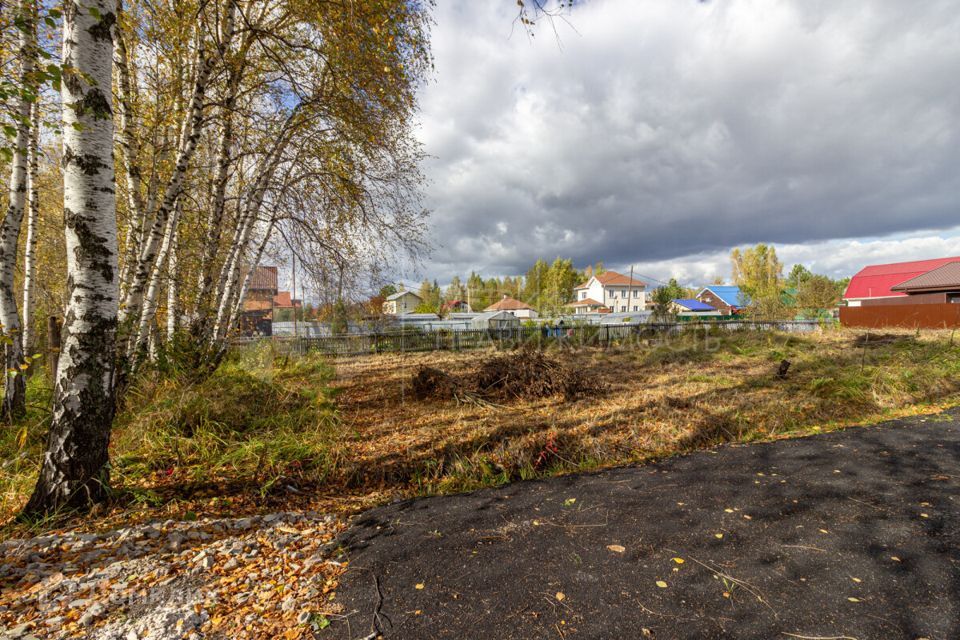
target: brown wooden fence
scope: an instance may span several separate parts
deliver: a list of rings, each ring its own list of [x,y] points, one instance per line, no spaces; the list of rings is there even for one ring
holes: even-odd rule
[[[886,328],[929,329],[960,328],[960,303],[944,303],[942,304],[920,304],[914,305],[902,304],[850,307],[840,307],[840,323],[846,327],[873,328],[879,329]]]

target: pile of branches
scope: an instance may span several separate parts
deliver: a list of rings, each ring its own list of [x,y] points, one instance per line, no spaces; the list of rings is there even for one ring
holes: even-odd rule
[[[581,398],[601,394],[606,386],[591,379],[583,370],[567,366],[536,350],[525,350],[484,360],[476,371],[458,376],[452,375],[432,367],[420,366],[412,379],[413,394],[418,399],[455,399],[461,402],[489,405],[496,401],[539,398],[562,395],[565,401],[573,401]]]
[[[916,342],[916,337],[911,334],[904,334],[888,333],[874,334],[866,333],[856,336],[851,342],[852,346],[857,347],[877,347],[899,343]]]

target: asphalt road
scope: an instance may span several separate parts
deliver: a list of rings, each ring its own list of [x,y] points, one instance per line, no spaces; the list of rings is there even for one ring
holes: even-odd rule
[[[409,639],[656,638],[907,639],[952,640],[960,637],[960,411],[773,443],[729,446],[647,465],[506,486],[467,494],[401,502],[365,512],[343,538],[350,564],[337,595],[345,613],[321,633],[321,637],[356,640],[381,630],[384,637]]]

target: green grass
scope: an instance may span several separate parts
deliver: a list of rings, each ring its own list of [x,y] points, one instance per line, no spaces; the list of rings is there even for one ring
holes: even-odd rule
[[[322,482],[337,464],[338,425],[330,383],[334,370],[322,357],[311,355],[290,359],[276,355],[269,345],[234,351],[211,376],[199,381],[189,376],[151,371],[140,375],[127,390],[114,423],[110,447],[112,485],[127,502],[154,508],[176,499],[176,491],[197,492],[206,484],[213,495],[243,492],[264,495],[280,480],[293,485]],[[0,514],[10,516],[26,498],[35,479],[49,424],[50,385],[44,376],[32,376],[28,386],[28,417],[16,425],[0,428],[0,485],[3,491]]]
[[[129,485],[156,474],[176,475],[179,482],[238,482],[255,485],[263,492],[284,475],[320,482],[334,464],[333,447],[337,434],[337,424],[329,382],[333,376],[333,368],[319,356],[311,355],[293,359],[277,356],[267,345],[234,352],[210,377],[198,382],[183,377],[147,376],[137,382],[125,397],[125,408],[118,417],[112,442],[114,474]]]
[[[277,354],[269,344],[236,350],[208,377],[200,379],[172,368],[144,373],[132,382],[118,411],[111,442],[112,481],[126,505],[175,514],[217,504],[227,511],[239,507],[261,509],[258,499],[291,500],[290,486],[307,496],[323,494],[367,504],[401,495],[444,493],[652,459],[734,440],[743,442],[813,433],[956,404],[960,390],[960,345],[948,341],[949,333],[928,333],[860,346],[853,341],[859,332],[835,331],[811,336],[749,331],[733,333],[710,330],[676,336],[647,346],[579,352],[573,361],[611,388],[607,393],[568,404],[556,398],[517,400],[505,408],[484,408],[450,402],[413,402],[400,391],[409,380],[411,363],[401,367],[393,355],[367,359],[336,381],[331,363],[316,354],[288,358]],[[2,514],[10,515],[28,495],[40,460],[49,419],[50,387],[44,375],[34,375],[28,383],[28,418],[0,431]],[[406,358],[455,372],[475,366],[482,354],[411,354]],[[782,359],[793,362],[786,380],[775,375]],[[338,416],[334,386],[343,385],[342,416]]]

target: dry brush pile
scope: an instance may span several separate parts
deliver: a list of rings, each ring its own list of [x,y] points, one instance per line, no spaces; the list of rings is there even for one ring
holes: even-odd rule
[[[562,395],[565,401],[573,401],[602,394],[606,386],[588,376],[583,370],[570,367],[548,356],[544,352],[531,349],[526,349],[507,354],[491,357],[483,361],[475,371],[458,375],[445,372],[437,368],[421,365],[413,376],[411,382],[414,395],[418,400],[437,399],[455,399],[460,402],[469,402],[483,404],[521,399],[533,399]]]

